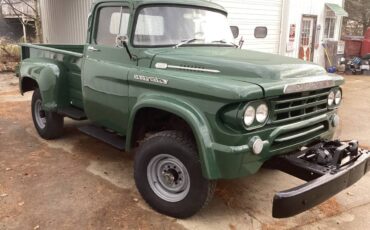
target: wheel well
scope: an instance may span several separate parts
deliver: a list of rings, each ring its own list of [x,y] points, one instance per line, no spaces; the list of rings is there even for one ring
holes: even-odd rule
[[[152,108],[144,108],[139,110],[136,114],[134,122],[131,143],[130,143],[132,147],[136,147],[139,143],[149,135],[158,132],[166,130],[179,130],[192,137],[195,143],[195,138],[193,132],[191,128],[185,120],[178,116],[172,113],[163,110]]]
[[[29,92],[27,91],[32,91],[38,88],[38,86],[37,82],[33,79],[28,77],[24,77],[22,80],[21,85],[21,89],[22,93]]]

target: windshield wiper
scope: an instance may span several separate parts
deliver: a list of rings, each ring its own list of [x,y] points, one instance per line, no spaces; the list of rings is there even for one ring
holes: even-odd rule
[[[211,42],[212,43],[216,43],[216,42],[224,44],[228,44],[233,46],[237,48],[238,46],[239,48],[239,46],[232,42],[228,42],[224,40],[216,40]]]
[[[178,48],[182,46],[193,42],[199,40],[203,40],[201,39],[191,38],[193,39],[190,39],[182,41],[178,44],[174,46],[174,48]]]

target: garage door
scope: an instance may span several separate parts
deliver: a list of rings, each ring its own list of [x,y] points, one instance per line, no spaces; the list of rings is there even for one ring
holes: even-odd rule
[[[212,0],[215,2],[225,7],[228,11],[230,24],[239,26],[241,35],[245,39],[244,48],[272,53],[278,53],[279,49],[281,25],[281,17],[283,5],[283,0]],[[261,39],[256,39],[254,36],[254,29],[258,26],[264,26],[268,28],[268,34],[266,38]]]

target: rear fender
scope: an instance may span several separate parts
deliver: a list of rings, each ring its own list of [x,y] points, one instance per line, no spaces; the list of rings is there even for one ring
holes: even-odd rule
[[[68,104],[68,91],[66,79],[63,79],[63,74],[65,71],[62,65],[53,60],[45,59],[37,61],[33,59],[29,59],[22,62],[20,70],[20,85],[21,93],[28,91],[24,84],[27,81],[33,80],[36,82],[41,94],[43,101],[43,106],[45,110],[51,111],[55,110],[59,107],[62,107]]]

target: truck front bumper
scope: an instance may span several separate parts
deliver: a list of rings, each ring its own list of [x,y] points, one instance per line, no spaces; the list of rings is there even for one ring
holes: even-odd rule
[[[308,181],[307,183],[294,188],[276,193],[273,200],[273,206],[272,215],[276,218],[286,218],[298,214],[311,208],[321,203],[346,188],[352,185],[363,177],[370,169],[370,152],[366,150],[358,150],[358,142],[341,143],[338,141],[334,142],[322,142],[305,150],[289,155],[280,156],[266,163],[269,168],[278,169],[301,179]],[[327,161],[324,165],[323,161]],[[332,147],[335,143],[335,148]]]

